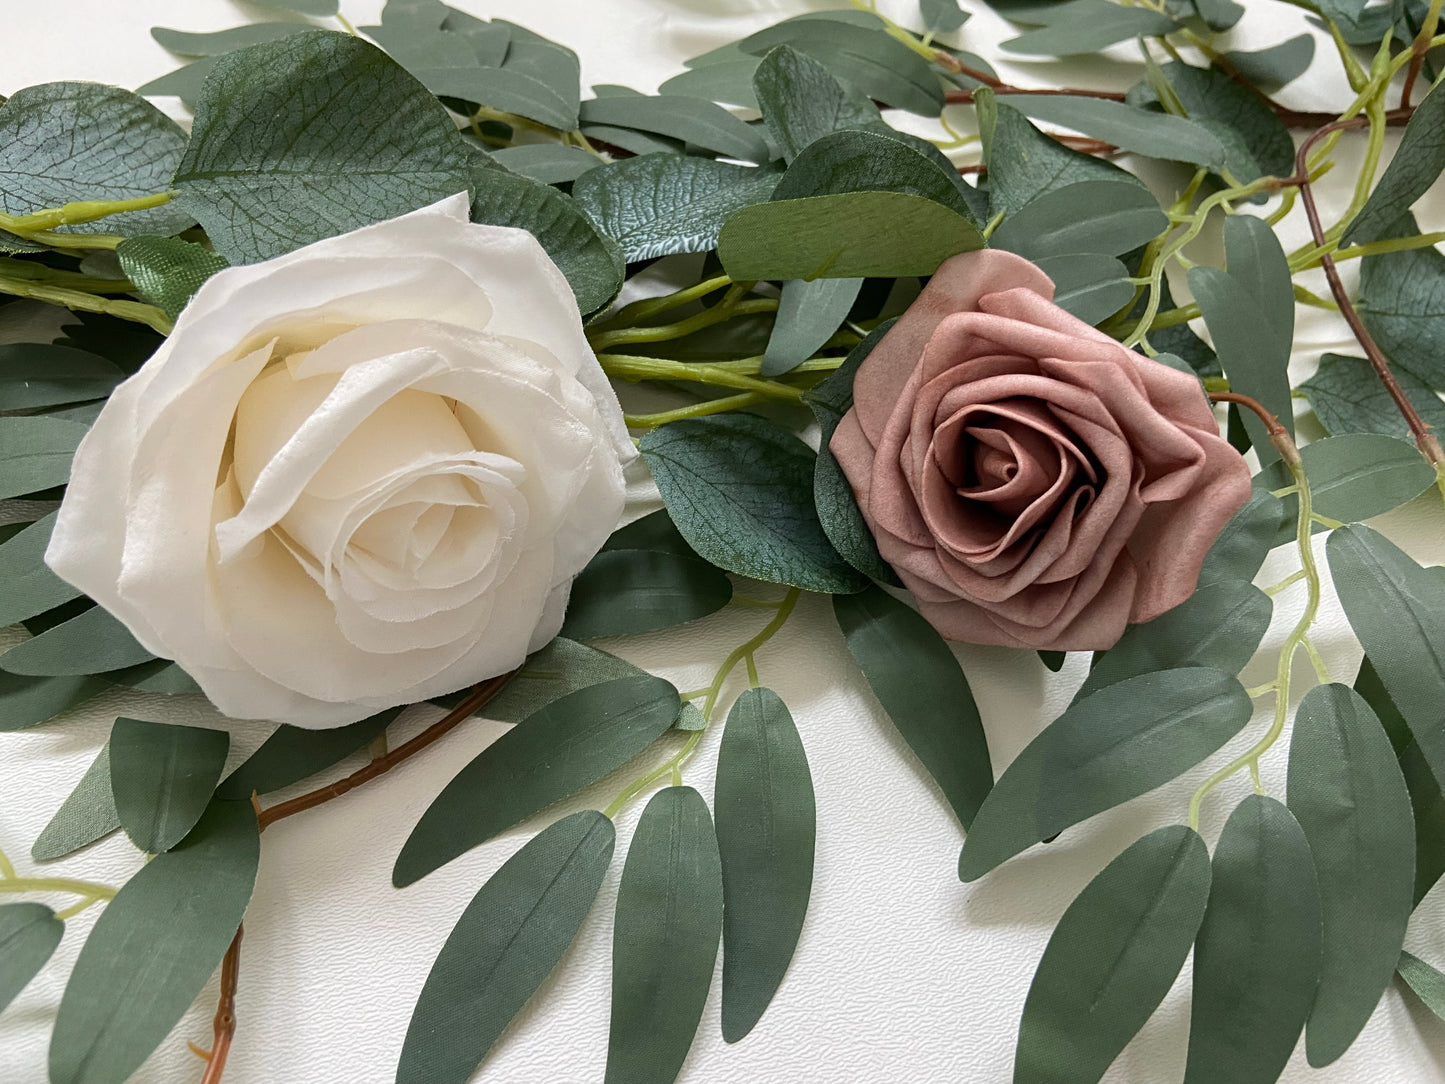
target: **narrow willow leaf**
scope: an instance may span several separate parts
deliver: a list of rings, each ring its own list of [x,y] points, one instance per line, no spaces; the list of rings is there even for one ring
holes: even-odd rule
[[[685,71],[662,82],[659,86],[659,93],[687,95],[761,112],[761,106],[754,90],[753,80],[761,59],[740,53],[738,59]]]
[[[1053,837],[1069,827],[1168,782],[1218,750],[1247,724],[1253,709],[1247,693],[1233,676],[1208,668],[1182,668],[1141,675],[1113,684],[1074,704],[1035,738],[1004,772],[983,803],[969,831],[960,859],[959,874],[963,881],[975,880],[1031,845]]]
[[[56,513],[52,513],[25,528],[0,545],[0,586],[4,587],[0,599],[0,626],[6,626],[35,616],[80,596],[81,592],[56,576],[45,564],[43,559],[54,525]]]
[[[1314,58],[1315,40],[1311,34],[1301,34],[1273,46],[1255,51],[1228,51],[1223,57],[1246,79],[1253,84],[1280,87],[1292,82],[1308,69]]]
[[[572,195],[605,232],[616,240],[628,262],[687,252],[703,252],[713,248],[725,220],[738,209],[769,199],[780,175],[774,171],[691,157],[664,155],[649,155],[592,169],[575,181]]]
[[[106,398],[126,375],[119,368],[105,358],[63,346],[35,343],[0,345],[0,411],[15,411],[49,407]]]
[[[339,0],[272,0],[272,5],[303,14],[322,17],[336,16],[339,8]]]
[[[110,777],[109,744],[102,746],[94,761],[37,838],[31,850],[31,857],[38,861],[49,861],[64,857],[103,838],[120,827]]]
[[[144,649],[124,625],[101,606],[95,606],[13,647],[0,658],[0,668],[12,674],[41,677],[98,674],[148,662],[155,657]]]
[[[1437,93],[1433,87],[1416,106],[1409,119],[1397,150],[1360,212],[1347,227],[1341,241],[1342,246],[1372,241],[1389,228],[1429,189],[1445,168],[1445,93]]]
[[[645,675],[607,681],[561,697],[529,716],[472,760],[451,781],[425,811],[400,852],[392,875],[395,886],[405,887],[500,832],[585,787],[639,754],[672,726],[680,708],[676,688],[662,679]]]
[[[1017,108],[1034,120],[1078,131],[1085,135],[1111,143],[1127,151],[1155,158],[1184,162],[1217,169],[1225,165],[1228,150],[1213,132],[1196,121],[1164,113],[1157,113],[1112,100],[1072,95],[1021,95]]]
[[[1378,433],[1409,439],[1409,427],[1367,359],[1325,352],[1316,372],[1297,386],[1305,395],[1322,425],[1332,434]],[[1395,367],[1394,374],[1397,382],[1422,419],[1437,430],[1445,426],[1445,405],[1430,386],[1406,369]]]
[[[1115,257],[1092,253],[1040,257],[1035,263],[1055,284],[1054,304],[1088,323],[1098,324],[1130,303],[1135,298],[1135,287],[1129,280],[1130,274],[1127,267]]]
[[[67,482],[75,449],[88,430],[86,426],[77,422],[42,416],[0,417],[0,499],[18,497],[59,486]]]
[[[115,721],[109,740],[111,784],[118,816],[130,840],[144,853],[158,854],[171,849],[185,837],[205,811],[221,775],[229,745],[229,736],[225,731],[121,718]]]
[[[1284,805],[1266,797],[1251,794],[1230,816],[1215,851],[1208,907],[1196,943],[1191,1014],[1185,1084],[1272,1084],[1283,1070],[1309,1014],[1320,968],[1320,906],[1309,845],[1299,824]]]
[[[792,280],[784,283],[776,320],[761,367],[763,376],[776,376],[789,371],[808,359],[825,344],[846,318],[863,284],[862,278],[844,279]]]
[[[1152,194],[1138,186],[1114,181],[1086,181],[1043,193],[1004,219],[990,239],[990,246],[1007,250],[1029,259],[1085,253],[1120,256],[1155,238],[1169,223]]]
[[[815,453],[789,431],[754,415],[732,414],[675,422],[647,433],[639,445],[675,524],[696,552],[719,568],[758,579],[826,593],[847,593],[861,589],[867,581],[836,553],[823,530],[813,500]]]
[[[1103,0],[1073,0],[1051,10],[1047,25],[1003,42],[1002,48],[1015,53],[1057,56],[1070,56],[1094,53],[1110,45],[1140,37],[1160,36],[1178,29],[1178,24],[1166,15],[1142,8],[1129,8]]]
[[[321,28],[302,22],[266,22],[245,25],[208,33],[192,33],[164,27],[151,27],[150,36],[164,48],[181,56],[198,57],[218,57],[242,48],[280,39],[301,32],[315,31]]]
[[[611,1084],[672,1084],[680,1072],[698,1026],[711,984],[723,923],[724,896],[718,843],[707,805],[699,793],[690,787],[669,787],[657,793],[644,809],[630,845],[619,888],[614,932],[611,1020],[605,1081]]]
[[[0,905],[0,1012],[5,1009],[49,960],[64,934],[64,923],[56,918],[51,908],[39,903],[24,902]]]
[[[1224,580],[1200,587],[1186,601],[1152,621],[1129,626],[1121,638],[1099,658],[1076,695],[1076,702],[1103,688],[1123,680],[1156,671],[1193,666],[1209,667],[1230,674],[1238,674],[1254,655],[1270,623],[1273,607],[1266,593],[1244,580]]]
[[[175,662],[162,659],[153,660],[119,670],[106,672],[103,676],[113,683],[142,691],[158,693],[166,696],[203,695],[200,685]]]
[[[1224,226],[1224,241],[1228,275],[1232,280],[1242,286],[1248,295],[1259,303],[1267,323],[1271,354],[1288,356],[1294,337],[1294,293],[1287,257],[1276,234],[1264,220],[1250,215],[1233,215]],[[1281,410],[1281,422],[1289,428],[1292,424],[1288,410]]]
[[[1286,524],[1285,504],[1265,488],[1256,486],[1249,501],[1228,521],[1206,556],[1198,581],[1200,587],[1217,582],[1231,580],[1252,580],[1259,571],[1267,555],[1277,543],[1277,537]]]
[[[136,292],[145,300],[159,307],[174,321],[200,286],[212,275],[227,266],[227,262],[211,250],[201,245],[175,238],[143,235],[125,238],[117,247],[116,254],[126,275],[136,287]]]
[[[1434,472],[1422,459],[1413,444],[1386,435],[1357,433],[1330,437],[1309,443],[1301,452],[1314,499],[1314,510],[1320,515],[1342,522],[1358,522],[1391,510],[1410,501],[1432,487],[1435,481]]]
[[[247,800],[254,794],[263,795],[312,777],[364,748],[384,731],[404,708],[395,707],[344,727],[321,730],[308,729],[282,724],[243,762],[222,781],[216,792],[218,797],[233,800]]]
[[[1020,1025],[1013,1084],[1095,1084],[1110,1065],[1162,1001],[1183,966],[1203,918],[1210,887],[1210,857],[1201,837],[1182,825],[1155,830],[1129,847],[1100,872],[1068,907],[1051,936],[1029,990]]]
[[[1414,900],[1414,829],[1410,796],[1388,737],[1366,701],[1346,685],[1330,684],[1311,689],[1298,709],[1289,750],[1288,805],[1306,835],[1317,873],[1322,929],[1320,976],[1306,1030],[1308,1063],[1317,1067],[1332,1063],[1349,1048],[1367,1022],[1395,970]]]
[[[152,860],[126,883],[103,910],[79,955],[59,1006],[50,1048],[49,1071],[52,1084],[113,1084],[130,1076],[171,1031],[213,975],[237,929],[252,893],[259,859],[259,835],[255,815],[249,803],[214,801],[190,835],[178,846]]]
[[[397,1084],[465,1084],[509,1023],[560,961],[592,906],[613,853],[615,833],[611,820],[589,809],[560,820],[529,841],[486,882],[465,909],[434,962],[412,1014],[396,1075]]]
[[[218,57],[205,57],[150,81],[137,88],[136,94],[149,97],[168,96],[178,97],[186,105],[193,108],[200,95],[205,80],[218,61]]]
[[[514,173],[548,184],[559,184],[573,182],[584,173],[603,164],[602,159],[580,147],[555,144],[530,144],[496,149],[492,154],[493,160]]]
[[[757,66],[752,77],[755,98],[765,123],[789,163],[815,141],[832,132],[849,129],[878,129],[886,127],[878,108],[864,95],[839,83],[820,62],[783,44],[769,52]]]
[[[964,828],[968,829],[994,782],[985,733],[967,679],[948,644],[918,612],[875,586],[860,594],[834,597],[834,612],[849,649],[886,713],[939,786]]]
[[[964,216],[927,198],[899,192],[857,192],[777,201],[745,207],[729,217],[718,238],[718,251],[725,270],[736,280],[815,278],[894,277],[931,274],[947,257],[983,247],[984,241],[977,228]],[[878,232],[876,222],[890,222],[888,233]]]
[[[745,692],[730,710],[719,751],[714,803],[723,879],[723,944],[722,1033],[728,1043],[739,1041],[753,1029],[774,997],[792,959],[807,910],[813,880],[816,815],[813,784],[801,738],[787,708],[772,690],[758,688]]]
[[[653,132],[710,150],[728,157],[759,163],[767,162],[770,156],[765,142],[749,125],[730,112],[710,101],[678,95],[601,97],[582,103],[580,116],[583,123],[612,125]]]
[[[104,680],[88,676],[31,677],[0,672],[0,732],[24,729],[37,725],[87,700],[109,686]]]
[[[1445,1020],[1445,974],[1409,952],[1402,952],[1396,968],[1399,976],[1430,1010],[1438,1017]]]
[[[612,549],[600,552],[574,580],[562,635],[576,640],[637,634],[671,627],[703,618],[727,605],[733,594],[730,578],[716,566],[695,557],[649,550]]]
[[[344,33],[299,34],[232,53],[218,60],[198,99],[191,138],[173,179],[177,204],[199,219],[218,252],[231,263],[252,262],[285,253],[305,244],[408,212],[469,188],[472,179],[465,142],[436,98],[380,50]]]

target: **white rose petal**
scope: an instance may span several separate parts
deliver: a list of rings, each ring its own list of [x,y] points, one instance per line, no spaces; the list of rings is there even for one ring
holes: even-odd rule
[[[319,727],[346,724],[388,707],[440,695],[510,670],[558,633],[572,580],[616,527],[624,502],[623,468],[635,455],[615,396],[586,342],[570,287],[533,237],[521,230],[470,224],[465,194],[263,263],[223,270],[202,286],[155,357],[116,390],[80,447],[46,557],[51,569],[116,614],[151,652],[177,661],[227,715]]]

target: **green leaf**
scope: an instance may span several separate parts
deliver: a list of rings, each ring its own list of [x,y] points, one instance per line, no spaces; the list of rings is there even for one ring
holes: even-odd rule
[[[133,667],[107,672],[104,677],[113,683],[142,691],[156,693],[167,696],[192,695],[203,695],[200,685],[175,662],[163,659],[154,659]]]
[[[206,33],[192,33],[164,27],[152,27],[150,32],[153,39],[164,48],[179,55],[193,57],[218,57],[242,48],[276,40],[301,32],[315,31],[322,28],[302,22],[262,22]]]
[[[217,797],[231,800],[248,800],[252,794],[267,794],[319,774],[367,746],[400,714],[403,708],[394,707],[352,724],[334,729],[314,730],[282,724],[240,765],[228,775],[216,790]]]
[[[433,964],[412,1015],[396,1075],[397,1084],[465,1084],[513,1018],[552,971],[573,940],[594,901],[613,854],[615,831],[611,821],[594,810],[584,810],[558,821],[529,841],[482,886],[460,917]]]
[[[337,14],[339,7],[339,0],[267,0],[271,5],[303,14],[324,17],[333,16]]]
[[[1332,1063],[1349,1048],[1366,1023],[1395,971],[1414,901],[1414,829],[1410,796],[1388,737],[1366,701],[1346,685],[1330,684],[1311,689],[1297,711],[1289,751],[1288,805],[1304,831],[1317,874],[1322,928],[1320,976],[1306,1030],[1306,1047],[1309,1064],[1318,1067]]]
[[[616,242],[601,233],[593,221],[574,199],[542,182],[497,169],[481,169],[475,172],[471,217],[474,222],[523,228],[532,234],[567,277],[583,316],[607,306],[617,295],[626,274],[624,257]]]
[[[1367,256],[1361,260],[1360,283],[1356,306],[1367,327],[1396,370],[1408,373],[1433,389],[1445,388],[1445,361],[1438,347],[1445,333],[1445,255],[1432,246],[1417,249]],[[1378,239],[1413,236],[1420,232],[1412,215],[1406,214]]]
[[[812,499],[816,454],[790,432],[753,414],[728,414],[675,422],[646,433],[639,445],[674,523],[695,551],[718,568],[759,579],[826,593],[847,593],[861,589],[867,581],[840,557],[826,537]]]
[[[602,550],[652,550],[687,556],[697,556],[677,529],[666,509],[662,508],[628,523],[614,531],[603,545]]]
[[[109,739],[111,784],[117,811],[122,827],[138,849],[155,855],[169,850],[185,837],[204,813],[222,773],[229,745],[229,735],[225,731],[123,718],[117,718]]]
[[[1362,433],[1329,437],[1309,443],[1301,453],[1314,498],[1314,510],[1325,517],[1343,522],[1357,522],[1391,510],[1414,499],[1434,485],[1434,472],[1411,443],[1389,436]]]
[[[1243,6],[1230,0],[1192,0],[1193,5],[1201,17],[1212,30],[1220,31],[1229,29],[1235,25],[1243,15],[1245,10]]]
[[[453,778],[425,811],[400,852],[393,873],[393,884],[403,888],[499,833],[590,784],[638,755],[671,727],[680,710],[677,689],[662,679],[645,675],[612,680],[568,694],[539,709],[480,753]]]
[[[185,104],[193,108],[200,95],[206,79],[214,68],[219,58],[215,57],[206,57],[193,62],[148,82],[137,88],[136,94],[146,96],[177,96]]]
[[[99,674],[149,661],[155,657],[138,643],[125,625],[101,606],[95,606],[15,646],[0,657],[0,669],[16,675],[49,677]]]
[[[1409,427],[1367,359],[1325,352],[1316,372],[1299,385],[1322,425],[1332,434],[1377,433],[1404,438],[1410,437]],[[1429,386],[1404,368],[1394,367],[1394,374],[1398,383],[1423,420],[1438,430],[1445,426],[1445,405]]]
[[[815,463],[814,480],[814,500],[821,525],[830,542],[848,563],[867,576],[896,586],[900,584],[894,571],[879,555],[876,542],[858,506],[850,484],[828,445],[842,418],[853,405],[853,385],[856,371],[893,324],[891,318],[876,328],[851,350],[842,366],[805,393],[804,400],[812,410],[820,429],[820,449]]]
[[[51,1084],[111,1084],[129,1077],[170,1032],[204,988],[222,958],[239,925],[253,889],[259,857],[259,835],[255,815],[248,802],[213,802],[189,836],[178,846],[152,860],[128,881],[102,912],[77,959],[58,1010],[50,1048],[49,1071]]]
[[[548,184],[559,184],[573,182],[584,173],[603,164],[602,159],[580,147],[541,143],[499,148],[490,153],[496,163],[517,174]]]
[[[729,218],[718,238],[718,252],[725,269],[734,280],[887,277],[931,274],[947,257],[983,247],[983,237],[966,217],[927,198],[896,192],[859,192],[775,201],[743,208]],[[881,233],[875,225],[882,220],[891,223],[888,233]]]
[[[1025,748],[997,781],[971,826],[960,857],[959,874],[962,881],[974,881],[1009,858],[1079,822],[1163,785],[1218,750],[1248,723],[1253,704],[1235,677],[1209,668],[1181,668],[1141,675],[1113,684],[1073,704]]]
[[[582,123],[612,125],[656,133],[707,149],[728,157],[759,163],[766,163],[770,157],[766,144],[752,127],[725,109],[710,101],[678,95],[653,96],[612,96],[598,98],[582,103],[580,115]]]
[[[1251,794],[1232,812],[1215,850],[1209,904],[1196,942],[1191,1013],[1185,1084],[1206,1084],[1226,1080],[1233,1084],[1272,1084],[1283,1070],[1309,1014],[1319,972],[1320,909],[1309,845],[1299,824],[1284,805],[1266,797]]]
[[[725,607],[732,598],[732,584],[724,572],[699,558],[657,551],[612,549],[599,552],[574,581],[562,635],[577,640],[639,634],[695,621]]]
[[[737,59],[685,71],[659,84],[659,93],[686,95],[745,108],[761,112],[761,106],[754,90],[753,79],[760,63],[757,57],[740,54]]]
[[[1198,582],[1200,587],[1216,582],[1228,580],[1252,580],[1261,567],[1268,553],[1277,543],[1277,537],[1286,524],[1284,504],[1265,489],[1256,488],[1245,506],[1228,521],[1207,554]],[[1293,538],[1293,528],[1290,524],[1290,533]]]
[[[1191,120],[1212,132],[1225,148],[1224,163],[1239,182],[1249,182],[1263,175],[1288,176],[1294,171],[1294,146],[1288,130],[1275,112],[1255,92],[1221,71],[1201,68],[1174,61],[1161,66],[1161,71]]]
[[[717,839],[706,803],[694,788],[675,786],[659,791],[648,803],[636,827],[619,886],[614,933],[610,1037],[605,1080],[611,1084],[671,1084],[678,1076],[693,1040],[709,992],[723,925],[723,882]]]
[[[34,343],[0,345],[0,411],[15,411],[42,408],[106,398],[124,377],[124,373],[108,360],[86,352],[62,346]]]
[[[1011,52],[1034,55],[1071,56],[1094,53],[1111,45],[1138,37],[1160,36],[1179,29],[1179,25],[1166,15],[1142,8],[1129,8],[1104,0],[1075,0],[1051,9],[1047,25],[1003,42],[1001,47]]]
[[[1098,98],[1068,95],[1028,95],[1019,97],[1018,109],[1033,119],[1078,131],[1088,136],[1109,142],[1124,150],[1155,158],[1185,162],[1218,169],[1226,162],[1226,148],[1213,133],[1197,122],[1181,117],[1140,109],[1128,104]]]
[[[920,0],[920,13],[926,30],[938,33],[951,33],[961,28],[970,16],[959,7],[958,0]]]
[[[37,861],[49,861],[64,857],[105,837],[120,827],[110,777],[109,744],[102,746],[94,761],[37,838],[31,850],[31,857]]]
[[[722,1032],[727,1043],[739,1041],[753,1029],[775,995],[791,961],[805,919],[813,879],[816,815],[812,780],[801,739],[787,707],[770,689],[754,688],[740,696],[729,713],[719,750],[714,805],[723,879],[723,943]]]
[[[704,252],[714,247],[724,222],[738,209],[769,199],[780,175],[774,171],[691,157],[664,155],[649,155],[593,169],[577,179],[573,187],[573,196],[607,234],[618,242],[628,262],[687,252]]]
[[[125,238],[117,247],[116,254],[126,275],[136,287],[136,292],[146,301],[159,307],[174,321],[202,284],[215,273],[228,265],[226,261],[206,247],[176,238],[143,235]]]
[[[1223,57],[1242,75],[1253,84],[1280,87],[1290,83],[1305,72],[1313,61],[1315,49],[1314,37],[1309,34],[1301,34],[1273,46],[1255,51],[1228,51]]]
[[[851,654],[891,720],[940,788],[962,825],[968,829],[994,783],[986,736],[966,677],[948,644],[917,611],[875,586],[855,595],[834,597],[834,613]]]
[[[1440,971],[1408,952],[1402,952],[1396,968],[1399,976],[1430,1010],[1438,1017],[1445,1020],[1445,976]]]
[[[0,1012],[5,1009],[49,960],[64,934],[64,923],[57,919],[51,908],[39,903],[25,902],[0,905]]]
[[[1341,239],[1341,246],[1372,241],[1391,227],[1433,184],[1445,168],[1445,93],[1437,93],[1433,87],[1418,104],[1409,119],[1397,150],[1360,212],[1347,227]]]
[[[1040,257],[1035,263],[1055,284],[1053,303],[1088,323],[1097,324],[1131,303],[1136,292],[1127,267],[1115,257],[1094,253],[1078,253],[1065,255]]]
[[[797,279],[786,282],[782,285],[780,305],[761,367],[763,376],[776,376],[791,370],[814,355],[840,327],[851,309],[863,284],[863,279],[830,279],[808,280]]]
[[[75,449],[88,430],[87,425],[67,420],[42,416],[21,416],[17,417],[0,417],[0,499],[17,497],[62,485],[68,481],[70,465]]]
[[[1087,181],[1044,192],[1004,219],[990,239],[990,246],[1010,251],[1034,261],[1044,257],[1086,253],[1120,256],[1152,240],[1170,225],[1151,192],[1136,185],[1113,181]]]
[[[1056,673],[1061,670],[1066,658],[1066,652],[1060,651],[1041,650],[1037,652],[1041,662],[1051,673]]]
[[[818,139],[833,132],[850,129],[878,129],[887,127],[877,107],[864,95],[839,83],[820,62],[790,46],[782,45],[769,52],[757,66],[751,80],[757,105],[768,128],[789,162]]]
[[[408,212],[469,188],[472,179],[467,146],[443,107],[424,87],[376,48],[344,33],[302,34],[241,50],[219,59],[197,103],[191,139],[175,175],[176,202],[200,221],[219,253],[231,263],[252,262],[285,253],[303,245]]]
[[[1098,1081],[1163,999],[1183,966],[1203,917],[1210,886],[1210,857],[1201,837],[1183,825],[1158,829],[1133,844],[1104,868],[1068,907],[1052,934],[1032,982],[1023,1010],[1015,1059],[1014,1084],[1080,1084]]]
[[[137,95],[122,89],[93,83],[57,82],[20,89],[0,107],[0,210],[16,216],[81,200],[126,200],[166,191],[186,144],[186,135],[174,122]],[[176,233],[193,224],[191,216],[174,202],[147,210],[127,212],[90,223],[60,227],[61,232],[92,233]]]
[[[43,557],[53,529],[56,513],[52,513],[25,528],[0,545],[0,585],[4,586],[0,599],[0,627],[33,617],[80,596],[81,592],[56,576],[44,563]]]
[[[1199,588],[1187,600],[1152,621],[1129,626],[1115,645],[1100,656],[1076,695],[1076,702],[1107,686],[1151,672],[1190,666],[1208,667],[1230,674],[1238,674],[1255,654],[1271,620],[1273,605],[1265,593],[1244,580],[1221,580]]]
[[[107,682],[88,676],[33,677],[0,672],[0,732],[24,729],[37,725],[89,699],[107,687]]]

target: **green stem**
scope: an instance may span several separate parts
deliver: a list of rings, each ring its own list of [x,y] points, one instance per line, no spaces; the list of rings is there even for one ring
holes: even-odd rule
[[[59,207],[45,209],[25,215],[16,216],[0,213],[0,229],[17,234],[22,234],[53,230],[58,226],[84,224],[117,214],[154,208],[169,203],[173,195],[168,191],[126,200],[99,200],[70,202]]]
[[[97,883],[65,878],[8,877],[0,880],[0,892],[23,893],[44,893],[48,892],[72,894],[99,900],[108,900],[114,898],[118,890]]]
[[[43,283],[89,293],[128,293],[134,291],[134,285],[126,279],[102,278],[54,268],[30,261],[5,257],[0,257],[0,276],[26,281]]]
[[[732,285],[731,278],[723,274],[663,296],[643,299],[631,303],[621,308],[603,323],[603,327],[622,326],[631,326],[650,319],[695,300],[699,300],[709,294]]]
[[[779,303],[777,299],[767,298],[741,299],[749,284],[735,284],[715,306],[673,324],[618,328],[613,330],[594,331],[588,336],[594,350],[602,351],[614,346],[668,341],[684,337],[710,326],[747,314],[776,311]]]
[[[168,316],[158,307],[138,302],[103,298],[81,291],[0,275],[0,293],[56,304],[73,310],[105,314],[134,322],[146,324],[162,334],[169,334],[174,327]]]
[[[630,382],[646,380],[689,382],[755,393],[761,397],[790,402],[801,402],[803,393],[800,389],[772,381],[768,381],[737,373],[721,366],[703,363],[693,364],[642,356],[599,353],[597,358],[603,369],[608,375]]]
[[[647,414],[624,414],[624,421],[630,429],[648,429],[657,428],[672,422],[691,418],[708,416],[745,408],[763,402],[764,398],[760,393],[752,391],[710,400],[687,407]]]

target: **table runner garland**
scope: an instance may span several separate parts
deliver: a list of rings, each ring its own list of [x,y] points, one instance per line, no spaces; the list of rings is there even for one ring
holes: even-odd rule
[[[1445,1016],[1445,975],[1401,949],[1413,909],[1445,871],[1445,579],[1360,520],[1445,496],[1442,232],[1422,232],[1410,209],[1445,169],[1441,0],[1291,0],[1334,44],[1319,58],[1308,34],[1249,53],[1230,48],[1233,0],[992,2],[1018,29],[1010,56],[1137,56],[1129,91],[1008,85],[976,54],[958,0],[924,0],[905,24],[856,4],[797,16],[691,60],[655,94],[597,85],[583,101],[576,54],[519,26],[423,0],[388,0],[379,26],[353,27],[334,0],[292,0],[269,21],[213,33],[151,30],[186,65],[134,92],[82,81],[26,87],[0,106],[0,294],[73,311],[58,339],[0,346],[0,499],[0,622],[28,630],[0,659],[0,730],[49,725],[113,686],[210,699],[228,715],[283,724],[228,775],[225,731],[124,718],[31,848],[32,872],[0,854],[1,1009],[43,968],[74,914],[101,907],[57,1009],[48,1064],[52,1084],[119,1084],[165,1041],[220,966],[221,997],[196,1078],[221,1081],[245,991],[241,933],[267,827],[365,785],[478,713],[514,724],[437,794],[395,860],[399,888],[524,821],[532,834],[463,909],[412,1009],[395,1077],[411,1084],[487,1079],[486,1054],[565,953],[606,877],[617,876],[607,1082],[678,1080],[722,954],[721,1022],[728,1043],[766,1026],[809,906],[816,823],[806,746],[822,741],[764,685],[768,645],[808,593],[826,594],[861,673],[960,828],[963,881],[1187,772],[1203,778],[1187,807],[1113,858],[1063,913],[1034,974],[1017,1033],[1015,1084],[1097,1082],[1194,958],[1185,1082],[1277,1080],[1302,1034],[1311,1066],[1346,1052],[1395,976]],[[948,639],[1029,650],[1055,672],[1073,650],[1095,653],[1078,695],[995,779],[982,720]],[[701,689],[681,690],[588,643],[683,626],[730,606],[756,611],[757,626]],[[1335,312],[1359,342],[1292,388],[1288,372],[1297,304]],[[1317,542],[1364,657],[1357,674],[1332,674],[1309,638],[1323,604]],[[119,889],[60,876],[67,856],[120,829],[151,859]],[[1340,65],[1353,97],[1304,113],[1270,96],[1315,64]],[[1348,208],[1330,223],[1312,191],[1346,141],[1364,148]],[[666,507],[621,528],[623,468],[640,452]],[[1279,599],[1295,616],[1268,684],[1241,684]],[[1218,784],[1247,772],[1255,784],[1210,847],[1197,831]],[[447,714],[394,747],[386,730],[406,706],[430,700]],[[564,817],[549,808],[625,767],[633,781]],[[688,763],[702,742],[719,743],[711,807]],[[1276,546],[1297,553],[1297,570],[1262,590],[1253,580]],[[1186,257],[1191,240],[1222,227],[1223,267]],[[614,815],[645,803],[616,874]],[[1313,240],[1287,253],[1273,227],[1303,213]],[[169,94],[195,110],[188,133],[145,100]],[[1144,158],[1170,195],[1162,205],[1126,167]],[[1264,759],[1287,760],[1286,793],[1264,793]],[[1296,442],[1295,406],[1325,434]],[[1388,129],[1403,128],[1397,155],[1380,169]],[[1317,681],[1298,699],[1301,653]],[[1328,297],[1296,281],[1320,268]]]

